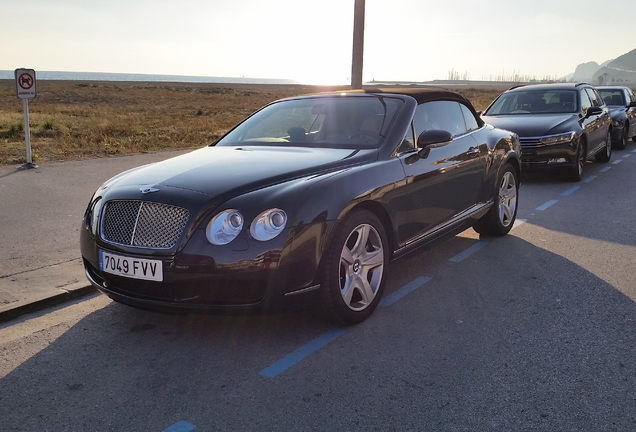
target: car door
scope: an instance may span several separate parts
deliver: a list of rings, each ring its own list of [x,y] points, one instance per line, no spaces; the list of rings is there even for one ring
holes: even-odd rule
[[[591,106],[603,108],[603,113],[587,117],[584,121],[585,126],[588,131],[588,154],[593,154],[598,152],[605,143],[607,129],[606,127],[609,120],[606,107],[600,95],[592,88],[584,88],[591,102]]]
[[[402,227],[400,238],[409,242],[435,232],[454,221],[464,212],[472,208],[479,199],[483,187],[486,158],[488,152],[487,145],[480,146],[474,136],[476,131],[468,130],[460,103],[453,101],[435,101],[421,104],[417,107],[413,120],[413,128],[416,137],[425,130],[437,129],[449,131],[454,138],[446,145],[417,152],[413,151],[404,153],[400,156],[406,176],[405,194],[407,195],[406,226]]]
[[[629,137],[636,135],[636,107],[629,107],[629,103],[636,101],[636,97],[633,92],[629,89],[625,89],[626,97],[626,117],[629,124]]]

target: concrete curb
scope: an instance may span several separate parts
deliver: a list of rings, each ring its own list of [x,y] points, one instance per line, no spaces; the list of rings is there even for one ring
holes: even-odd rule
[[[0,311],[0,323],[6,322],[26,314],[34,312],[63,303],[69,300],[75,299],[89,294],[97,292],[96,288],[87,283],[82,283],[78,288],[74,288],[57,293],[35,301],[23,303]]]

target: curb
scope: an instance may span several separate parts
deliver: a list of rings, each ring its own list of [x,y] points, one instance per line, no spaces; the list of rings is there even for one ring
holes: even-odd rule
[[[66,302],[66,301],[78,298],[92,293],[97,292],[96,288],[89,284],[69,291],[64,291],[36,301],[23,304],[7,310],[0,312],[0,324],[9,321],[25,314],[37,311]]]

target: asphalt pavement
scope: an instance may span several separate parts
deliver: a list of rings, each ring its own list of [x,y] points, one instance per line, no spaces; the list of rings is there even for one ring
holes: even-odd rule
[[[86,206],[94,191],[107,179],[130,168],[163,160],[192,150],[182,150],[76,161],[37,163],[37,168],[24,170],[19,166],[0,166],[0,322],[89,293],[94,291],[84,274],[79,247],[79,229]]]

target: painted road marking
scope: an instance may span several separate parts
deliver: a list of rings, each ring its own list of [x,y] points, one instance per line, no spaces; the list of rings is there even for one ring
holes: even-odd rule
[[[469,257],[471,255],[488,245],[489,241],[481,240],[480,241],[459,254],[449,259],[450,262],[458,263]]]
[[[630,152],[632,153],[636,153],[636,149],[635,149]]]
[[[615,161],[614,160],[613,164],[618,164],[623,161],[621,160],[623,159],[619,159]]]
[[[595,179],[596,178],[598,177],[595,175],[593,175],[588,177],[582,182],[588,183]]]
[[[195,429],[195,425],[185,421],[179,421],[173,425],[163,431],[164,432],[188,432],[194,429]]]
[[[431,280],[431,277],[421,276],[388,295],[382,298],[379,304],[384,307],[388,307],[403,297],[412,292],[426,283]]]
[[[260,375],[271,378],[275,377],[286,370],[298,363],[305,358],[344,334],[346,330],[340,329],[332,329],[301,347],[278,361],[259,372]]]
[[[573,186],[565,191],[560,195],[565,196],[567,196],[571,194],[580,188],[580,186]]]
[[[625,154],[621,157],[626,158],[631,156],[631,154],[629,153]]]
[[[608,171],[613,167],[609,166],[607,167],[605,167],[599,171],[599,172],[603,173]]]
[[[557,200],[550,200],[535,209],[541,211],[545,210],[553,205],[559,201]]]

